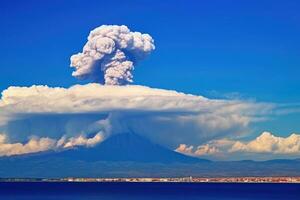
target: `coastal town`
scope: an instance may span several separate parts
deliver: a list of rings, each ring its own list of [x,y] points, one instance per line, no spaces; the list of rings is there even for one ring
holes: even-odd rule
[[[70,177],[66,178],[51,179],[43,178],[38,178],[34,179],[28,178],[0,178],[0,182],[168,182],[173,183],[171,182],[193,183],[300,183],[300,177],[213,177],[215,178],[207,177],[188,177],[166,178],[83,178]]]

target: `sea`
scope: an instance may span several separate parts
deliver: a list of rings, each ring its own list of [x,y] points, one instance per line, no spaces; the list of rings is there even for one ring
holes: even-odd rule
[[[120,200],[190,200],[263,200],[300,200],[300,184],[283,184],[277,183],[273,184],[259,183],[158,183],[154,182],[150,183],[110,182],[0,182],[0,199],[3,200]]]

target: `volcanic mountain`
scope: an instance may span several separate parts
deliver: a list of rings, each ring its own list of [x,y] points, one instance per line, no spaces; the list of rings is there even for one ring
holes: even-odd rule
[[[282,160],[260,161],[211,161],[188,156],[175,152],[157,144],[153,143],[147,139],[135,133],[122,133],[113,135],[101,143],[93,147],[79,147],[61,151],[52,151],[15,156],[5,157],[0,157],[0,178],[20,177],[39,178],[83,177],[171,177],[194,176],[259,176],[300,176],[300,160]]]
[[[194,163],[208,161],[184,155],[166,148],[157,144],[153,143],[147,139],[137,134],[130,132],[126,133],[122,133],[113,135],[101,143],[94,147],[87,148],[83,147],[72,149],[58,153],[56,156],[75,159],[79,160],[90,161],[124,161],[143,162],[166,163]]]

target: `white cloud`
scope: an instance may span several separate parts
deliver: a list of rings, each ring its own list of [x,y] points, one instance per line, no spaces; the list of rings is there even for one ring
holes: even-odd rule
[[[27,143],[24,144],[20,143],[7,143],[6,140],[6,136],[3,134],[1,134],[0,137],[0,156],[4,156],[17,155],[29,153],[38,152],[48,150],[55,147],[56,141],[52,139],[48,138],[34,138],[30,139]]]
[[[208,144],[201,145],[195,148],[193,145],[187,146],[189,145],[184,144],[180,144],[177,149],[174,150],[177,151],[177,152],[193,156],[211,155],[213,155],[219,153],[219,149],[214,146],[211,146]]]
[[[0,101],[0,125],[0,131],[5,132],[12,141],[25,140],[28,136],[35,135],[39,137],[49,137],[58,139],[65,135],[69,137],[80,135],[95,134],[102,131],[106,137],[110,133],[133,131],[145,136],[154,141],[172,148],[181,143],[199,144],[217,138],[223,137],[229,134],[234,135],[241,135],[246,133],[251,122],[259,120],[267,112],[271,109],[273,105],[246,101],[228,100],[214,100],[199,96],[181,93],[175,91],[151,88],[143,86],[132,85],[120,86],[106,86],[98,84],[89,84],[85,85],[75,85],[69,88],[53,88],[46,86],[16,87],[10,87],[2,92],[2,97]]]
[[[210,141],[207,143],[196,147],[183,144],[179,145],[176,151],[187,154],[195,156],[211,156],[215,158],[220,158],[224,157],[229,158],[234,155],[235,157],[239,155],[238,154],[245,158],[245,155],[254,155],[258,158],[257,154],[264,154],[265,157],[271,158],[275,155],[280,155],[295,156],[299,155],[300,151],[300,135],[294,133],[287,137],[281,137],[275,136],[269,132],[263,132],[261,135],[254,139],[249,141],[243,141],[226,139],[214,140]]]
[[[45,151],[50,150],[56,150],[70,148],[77,146],[81,146],[92,147],[97,144],[101,142],[103,140],[103,136],[102,135],[98,133],[93,137],[91,138],[87,138],[81,135],[76,137],[66,138],[64,135],[61,139],[57,140],[53,139],[47,137],[41,138],[34,137],[30,139],[25,143],[11,143],[7,142],[7,136],[4,134],[0,134],[0,156],[8,156],[25,154]]]
[[[220,152],[221,151],[217,148],[213,146],[211,147],[210,145],[206,144],[204,145],[198,146],[195,152],[195,154],[200,156],[203,155],[212,155]]]
[[[2,92],[2,97],[0,103],[0,107],[2,111],[12,113],[70,113],[95,112],[109,112],[115,110],[137,110],[173,112],[190,112],[194,113],[215,112],[223,114],[233,113],[242,114],[257,114],[260,110],[256,109],[252,111],[252,108],[262,108],[267,105],[258,104],[250,102],[223,100],[212,100],[204,97],[181,93],[170,90],[156,89],[143,86],[134,85],[120,86],[106,86],[98,84],[88,84],[86,85],[75,85],[69,88],[63,88],[57,87],[53,88],[46,86],[16,87],[10,87]]]
[[[59,141],[58,139],[57,146],[59,147],[68,148],[76,146],[83,146],[92,147],[100,142],[104,139],[102,135],[98,133],[94,137],[90,138],[86,138],[86,137],[81,135],[77,137],[72,137],[68,139],[67,139],[64,137],[62,137]]]
[[[194,146],[191,145],[189,146],[185,144],[180,144],[176,150],[175,151],[189,155],[194,153],[193,150]]]
[[[269,132],[263,132],[260,136],[253,140],[248,142],[244,142],[238,141],[234,142],[232,148],[228,151],[233,152],[244,152],[263,153],[284,154],[299,154],[300,152],[300,135],[294,133],[287,137],[286,138],[282,137],[278,137],[273,135]]]

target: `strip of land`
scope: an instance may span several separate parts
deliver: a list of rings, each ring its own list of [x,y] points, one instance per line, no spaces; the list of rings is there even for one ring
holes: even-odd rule
[[[188,177],[166,178],[83,178],[69,177],[67,178],[50,179],[38,178],[0,178],[0,182],[174,182],[197,183],[300,183],[300,177],[213,177],[215,178],[207,177]]]

